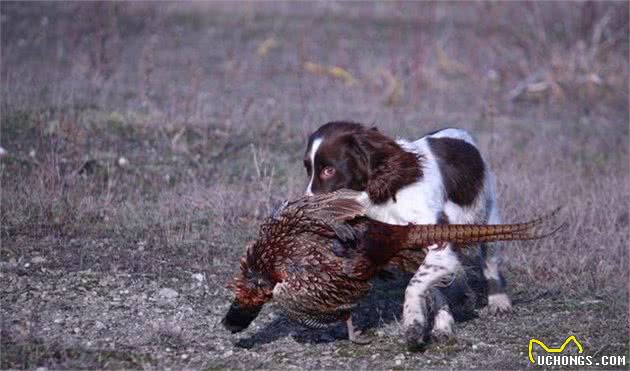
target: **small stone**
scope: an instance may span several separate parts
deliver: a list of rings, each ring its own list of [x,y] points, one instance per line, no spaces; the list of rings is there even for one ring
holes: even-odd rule
[[[403,361],[398,359],[396,360],[395,361],[395,365],[397,366],[401,366]]]
[[[74,333],[77,334],[81,332],[79,331],[81,331],[79,327],[75,327],[73,330]]]
[[[178,292],[170,288],[164,288],[159,291],[159,296],[168,299],[173,299],[179,296]]]
[[[26,268],[30,267],[31,264],[29,263],[25,263],[24,266]]]
[[[193,279],[199,282],[203,282],[205,278],[204,279],[204,275],[200,273],[195,273],[197,274],[193,274],[192,277]]]
[[[223,355],[224,357],[228,357],[232,356],[234,352],[231,350],[226,351]]]
[[[101,330],[107,327],[106,326],[104,323],[103,323],[99,321],[96,321],[95,326],[97,330]]]
[[[489,81],[495,82],[499,80],[499,75],[497,71],[493,69],[490,69],[487,73],[486,75]]]
[[[476,344],[473,344],[472,346],[472,350],[476,350],[480,347]]]
[[[31,149],[29,152],[29,157],[34,158],[36,157],[36,153],[35,149]]]
[[[187,354],[182,354],[181,357],[182,360],[184,360],[188,359],[189,355]]]
[[[8,151],[7,151],[2,147],[0,147],[0,158],[8,155]]]
[[[129,165],[129,161],[124,157],[120,156],[118,160],[118,165],[121,167],[125,167]]]
[[[147,242],[143,240],[139,241],[138,241],[136,245],[137,245],[138,251],[143,251],[146,246]]]
[[[45,258],[40,256],[36,256],[31,259],[31,263],[36,264],[41,264],[46,262],[48,260]]]

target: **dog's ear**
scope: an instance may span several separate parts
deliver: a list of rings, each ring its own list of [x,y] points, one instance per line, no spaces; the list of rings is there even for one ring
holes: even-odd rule
[[[367,192],[371,201],[375,204],[381,204],[386,202],[390,199],[396,200],[396,193],[405,186],[417,181],[422,174],[419,158],[416,154],[403,150],[395,141],[387,137],[376,130],[366,130],[355,135],[357,146],[364,154],[367,159],[368,169],[368,177]]]
[[[357,135],[356,133],[352,133],[344,136],[344,141],[348,148],[350,148],[350,155],[354,157],[355,161],[368,171],[369,167],[369,162],[370,160],[369,155],[370,149],[364,145],[361,135]]]

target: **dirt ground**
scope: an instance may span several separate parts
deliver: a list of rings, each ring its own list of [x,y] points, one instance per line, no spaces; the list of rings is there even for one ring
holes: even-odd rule
[[[392,369],[445,368],[529,369],[528,344],[532,337],[556,347],[572,334],[582,343],[586,356],[623,355],[630,365],[629,278],[629,216],[628,3],[315,3],[16,3],[1,2],[1,69],[0,178],[2,182],[0,224],[1,368],[96,369]],[[455,337],[416,353],[406,351],[399,322],[407,275],[388,281],[375,280],[373,293],[361,303],[355,319],[373,341],[364,347],[349,342],[343,325],[317,331],[301,328],[268,305],[247,331],[233,336],[219,324],[233,297],[225,286],[235,274],[246,242],[255,236],[261,220],[285,199],[301,195],[307,181],[301,160],[307,134],[327,121],[344,119],[376,125],[388,135],[415,138],[441,127],[460,127],[471,131],[497,175],[499,200],[505,222],[524,220],[562,205],[568,229],[542,241],[505,244],[505,272],[514,306],[513,314],[498,318],[483,314],[456,324]]]

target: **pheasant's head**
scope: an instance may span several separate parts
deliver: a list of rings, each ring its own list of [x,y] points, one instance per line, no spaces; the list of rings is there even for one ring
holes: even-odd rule
[[[234,290],[234,300],[231,305],[228,312],[222,321],[224,327],[234,333],[244,330],[255,319],[265,303],[272,298],[272,292],[275,284],[269,277],[269,272],[264,272],[260,269],[262,261],[256,254],[255,247],[255,243],[248,244],[246,254],[241,259],[241,268],[239,274],[229,286]]]

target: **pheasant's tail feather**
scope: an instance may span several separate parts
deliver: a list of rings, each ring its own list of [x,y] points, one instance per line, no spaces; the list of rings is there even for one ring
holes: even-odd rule
[[[423,225],[413,226],[410,234],[411,244],[432,244],[440,242],[452,242],[462,244],[480,243],[496,241],[527,240],[539,239],[547,237],[566,227],[566,223],[563,223],[556,227],[550,229],[546,228],[549,223],[559,213],[559,208],[546,215],[525,223],[486,225],[457,225],[453,224],[449,225]]]

